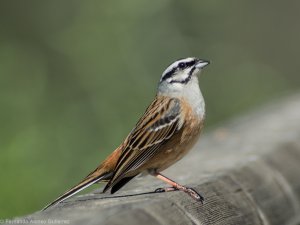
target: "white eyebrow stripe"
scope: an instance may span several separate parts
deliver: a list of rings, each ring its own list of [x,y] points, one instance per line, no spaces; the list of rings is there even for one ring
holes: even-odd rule
[[[163,72],[162,77],[162,78],[167,74],[173,70],[174,68],[178,67],[179,63],[185,62],[184,63],[190,62],[196,59],[192,57],[188,57],[190,58],[181,59],[176,61],[167,67],[165,71]]]
[[[191,58],[187,58],[179,60],[176,61],[169,66],[167,68],[165,71],[166,72],[168,72],[172,70],[173,68],[178,67],[179,63],[185,62],[184,63],[190,62],[194,60],[194,58],[190,57]]]

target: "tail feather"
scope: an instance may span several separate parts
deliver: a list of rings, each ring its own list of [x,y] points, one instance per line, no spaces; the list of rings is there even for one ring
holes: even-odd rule
[[[69,190],[52,202],[42,209],[42,211],[46,210],[46,209],[59,203],[69,198],[77,193],[93,184],[102,180],[105,180],[112,176],[112,172],[107,172],[109,173],[102,174],[98,176],[92,176],[92,174],[91,174],[88,176],[81,182],[80,183]]]

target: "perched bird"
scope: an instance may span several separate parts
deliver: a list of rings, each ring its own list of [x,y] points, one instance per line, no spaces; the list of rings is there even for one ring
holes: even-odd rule
[[[77,185],[66,192],[44,208],[44,210],[51,206],[59,203],[91,185],[98,182],[107,182],[103,192],[110,190],[112,194],[117,191],[133,178],[139,174],[145,171],[171,185],[171,187],[157,189],[156,192],[179,190],[187,193],[195,199],[202,202],[205,199],[193,189],[181,185],[159,173],[164,170],[182,158],[190,150],[197,140],[203,127],[205,115],[205,103],[199,87],[197,76],[205,66],[210,62],[192,57],[178,60],[171,64],[163,73],[159,82],[157,93],[154,100],[148,107],[143,115],[121,145],[110,154],[103,163],[99,166]]]

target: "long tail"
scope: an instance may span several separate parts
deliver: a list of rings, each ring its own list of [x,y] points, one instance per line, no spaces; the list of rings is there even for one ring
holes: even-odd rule
[[[122,151],[122,145],[121,145],[110,154],[103,162],[82,181],[78,184],[69,190],[52,202],[45,207],[44,207],[42,211],[67,199],[84,189],[95,183],[99,182],[100,181],[109,181],[113,175],[114,172],[113,172],[120,155]]]
[[[89,174],[85,179],[75,186],[69,190],[59,197],[42,209],[42,211],[46,210],[46,209],[59,203],[69,198],[77,193],[93,184],[102,180],[106,180],[111,177],[113,173],[112,172],[108,172],[103,174],[98,175],[98,176],[93,173]]]

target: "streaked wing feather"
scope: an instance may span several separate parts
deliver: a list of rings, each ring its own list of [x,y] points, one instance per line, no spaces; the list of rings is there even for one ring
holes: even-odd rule
[[[171,98],[160,97],[155,100],[147,109],[142,118],[138,122],[135,128],[127,138],[126,142],[127,144],[124,149],[116,166],[115,172],[113,177],[105,189],[105,190],[112,186],[125,176],[127,173],[140,167],[150,158],[154,155],[157,150],[176,132],[180,129],[182,125],[180,121],[180,101],[175,98]]]

